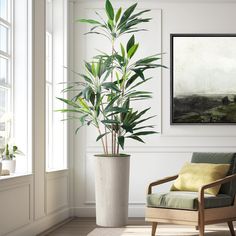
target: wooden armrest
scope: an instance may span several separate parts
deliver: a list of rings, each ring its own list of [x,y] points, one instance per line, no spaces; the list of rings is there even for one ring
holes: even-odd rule
[[[161,184],[169,182],[175,180],[178,176],[179,175],[175,175],[173,176],[167,177],[156,181],[149,184],[147,194],[151,194],[152,192],[152,187],[154,186],[161,185]]]
[[[200,188],[198,193],[199,193],[198,199],[201,206],[202,205],[204,208],[204,190],[215,186],[229,182],[234,179],[236,178],[236,174],[231,175],[227,176],[226,177],[213,182],[205,185],[201,186],[201,188]]]

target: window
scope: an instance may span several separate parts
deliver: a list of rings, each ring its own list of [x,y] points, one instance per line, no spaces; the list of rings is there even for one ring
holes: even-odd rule
[[[31,80],[32,70],[31,58],[32,50],[31,51],[32,34],[31,30],[32,26],[32,8],[31,1],[25,0],[16,1],[12,0],[0,0],[0,149],[4,146],[6,142],[10,142],[18,147],[24,154],[24,156],[17,156],[16,161],[16,170],[17,174],[31,172],[32,168],[31,148],[32,146],[32,131],[31,127],[32,119],[32,95],[32,84]]]
[[[54,110],[62,109],[63,104],[55,97],[62,97],[63,95],[61,92],[64,87],[64,84],[67,80],[67,69],[64,68],[67,66],[67,0],[46,0],[46,52],[46,99],[46,170],[51,171],[63,169],[67,168],[67,126],[66,122],[62,122],[66,117],[66,115]]]
[[[11,2],[10,0],[0,0],[0,146],[3,147],[10,137],[12,130],[12,120],[10,114],[12,110],[12,35]]]
[[[52,150],[53,144],[53,125],[52,127],[53,121],[53,85],[52,70],[53,66],[52,61],[52,35],[50,32],[46,32],[46,148],[46,157],[47,165],[48,169],[53,169],[53,148]]]

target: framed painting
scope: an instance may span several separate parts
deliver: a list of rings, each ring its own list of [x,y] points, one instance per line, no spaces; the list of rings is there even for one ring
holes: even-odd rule
[[[236,34],[171,34],[170,38],[171,44],[171,124],[236,124]]]

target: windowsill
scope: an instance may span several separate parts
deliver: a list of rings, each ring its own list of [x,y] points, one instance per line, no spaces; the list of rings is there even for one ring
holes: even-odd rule
[[[53,173],[60,172],[64,172],[70,170],[67,168],[63,168],[61,169],[48,169],[47,168],[46,173]]]
[[[4,180],[17,178],[21,177],[30,176],[33,174],[29,172],[25,172],[23,173],[11,173],[10,175],[0,176],[0,181]]]

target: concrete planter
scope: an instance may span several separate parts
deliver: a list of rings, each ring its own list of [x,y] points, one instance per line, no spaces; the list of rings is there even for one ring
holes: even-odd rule
[[[96,221],[97,225],[105,227],[119,227],[123,226],[127,224],[128,214],[129,185],[130,155],[113,156],[109,156],[95,155],[95,183],[96,205]]]
[[[0,162],[0,175],[1,177],[2,169],[2,162]]]

